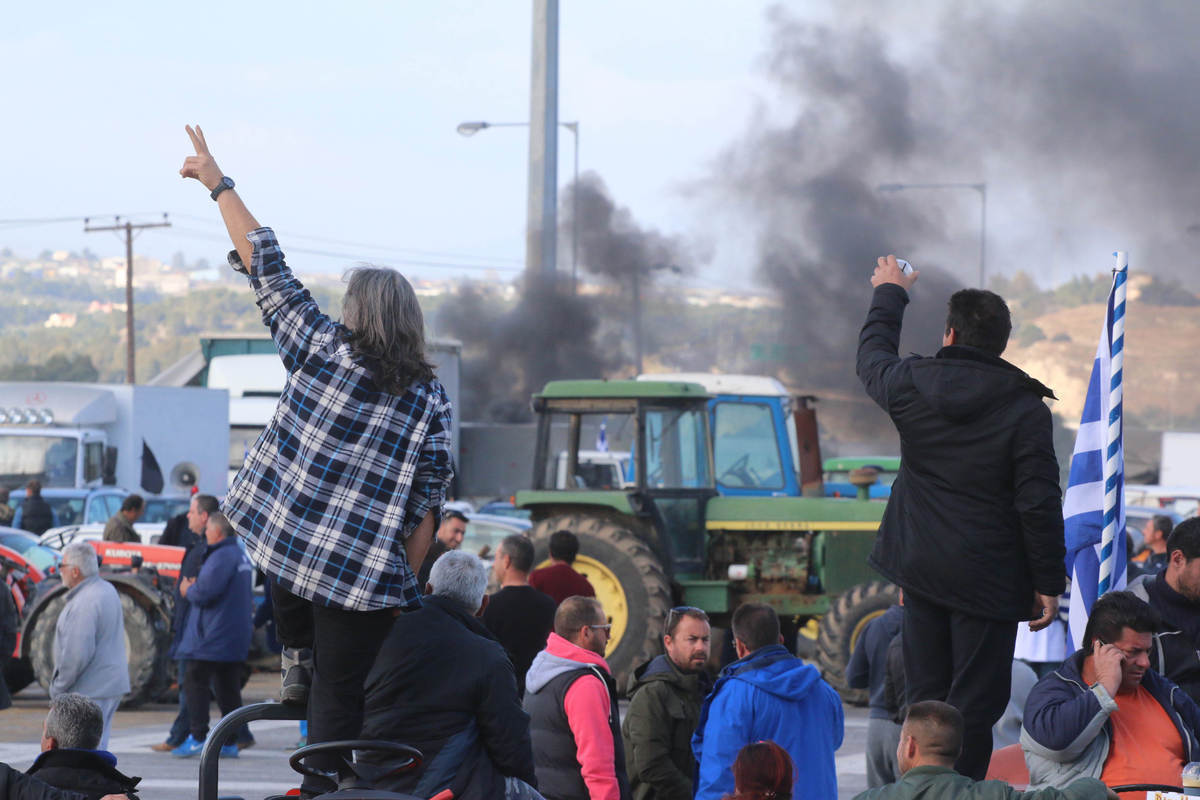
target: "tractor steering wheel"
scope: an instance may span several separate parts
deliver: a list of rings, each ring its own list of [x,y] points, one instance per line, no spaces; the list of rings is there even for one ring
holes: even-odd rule
[[[378,740],[336,740],[308,745],[295,751],[289,759],[289,764],[294,771],[306,776],[320,778],[327,778],[328,774],[305,764],[304,760],[313,755],[332,752],[340,754],[345,765],[349,770],[353,751],[362,751],[373,752],[404,757],[406,761],[390,771],[392,775],[399,774],[419,768],[423,762],[423,754],[416,748],[400,743]]]
[[[719,477],[718,482],[724,485],[735,486],[726,480],[727,476],[735,478],[741,483],[736,486],[751,487],[758,485],[756,477],[749,467],[750,453],[745,453],[730,465]]]

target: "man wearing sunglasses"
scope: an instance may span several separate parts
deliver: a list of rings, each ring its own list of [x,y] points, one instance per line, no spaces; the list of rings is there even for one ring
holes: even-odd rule
[[[611,627],[598,600],[574,595],[563,600],[556,612],[553,632],[549,635],[546,649],[537,654],[526,676],[525,710],[529,715],[538,790],[549,800],[632,800],[627,778],[614,679],[603,655],[607,649]]]

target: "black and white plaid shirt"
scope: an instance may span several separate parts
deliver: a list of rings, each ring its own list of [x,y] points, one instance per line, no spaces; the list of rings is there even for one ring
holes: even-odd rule
[[[253,246],[251,283],[289,377],[271,421],[255,442],[230,489],[223,509],[247,545],[247,553],[256,566],[296,595],[316,603],[355,611],[420,606],[420,589],[405,555],[405,540],[429,512],[439,525],[445,491],[451,478],[451,405],[439,381],[411,385],[403,395],[379,390],[370,371],[352,357],[348,329],[323,314],[309,293],[290,272],[272,230],[263,227],[246,235]],[[230,253],[231,265],[242,268],[236,251]]]

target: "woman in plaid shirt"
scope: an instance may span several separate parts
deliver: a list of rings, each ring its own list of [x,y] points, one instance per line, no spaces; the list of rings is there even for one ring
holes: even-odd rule
[[[415,574],[439,524],[445,493],[452,475],[450,451],[451,407],[424,354],[424,321],[414,292],[403,276],[391,269],[359,268],[349,278],[341,324],[327,317],[288,268],[272,231],[258,224],[213,159],[200,128],[186,128],[197,154],[186,158],[180,175],[202,182],[216,201],[236,250],[230,253],[230,265],[247,274],[289,377],[271,421],[250,450],[222,508],[244,541],[251,560],[270,578],[279,638],[285,646],[284,702],[309,702],[309,742],[359,738],[362,721],[363,683],[397,612],[421,603]],[[300,652],[311,649],[311,663]]]

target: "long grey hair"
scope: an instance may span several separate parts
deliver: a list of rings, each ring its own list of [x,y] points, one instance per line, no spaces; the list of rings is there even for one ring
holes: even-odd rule
[[[343,302],[343,322],[351,333],[351,345],[354,353],[368,363],[380,388],[387,392],[402,393],[413,383],[431,380],[434,376],[433,366],[426,360],[423,315],[412,286],[400,273],[392,269],[363,265],[348,272],[348,286]]]

